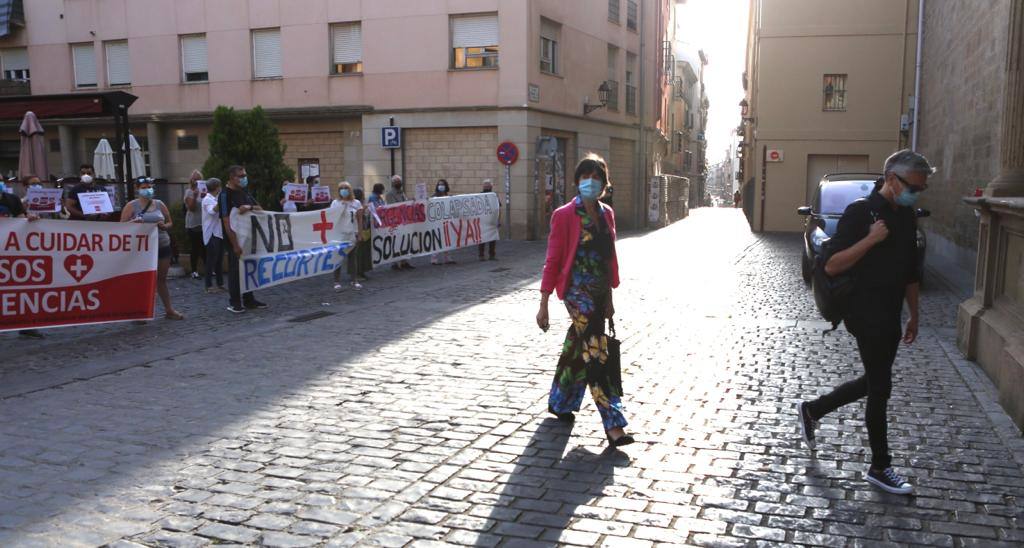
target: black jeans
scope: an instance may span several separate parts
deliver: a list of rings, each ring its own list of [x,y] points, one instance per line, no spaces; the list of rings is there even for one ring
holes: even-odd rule
[[[253,292],[241,293],[239,262],[239,258],[234,252],[233,248],[227,244],[228,266],[229,264],[228,274],[229,284],[230,305],[236,308],[240,308],[246,305],[251,305],[256,301]]]
[[[211,289],[214,275],[216,275],[216,282],[218,287],[223,287],[224,283],[223,278],[223,263],[224,243],[223,239],[215,236],[211,236],[210,240],[206,245],[206,252],[205,263],[206,267],[205,276],[205,287]]]
[[[496,240],[493,240],[487,243],[482,243],[478,245],[478,254],[480,258],[484,257],[485,246],[489,246],[489,257],[491,258],[495,257],[496,244]]]
[[[192,272],[199,272],[199,262],[205,259],[205,251],[203,242],[202,227],[187,228],[190,250],[190,264]]]
[[[887,405],[891,394],[892,382],[892,368],[902,336],[900,329],[868,330],[856,336],[858,348],[866,374],[835,388],[832,392],[809,403],[807,407],[812,418],[819,419],[841,407],[865,397],[867,398],[865,418],[872,453],[871,466],[877,469],[885,469],[891,465],[891,456],[888,449],[887,432]]]

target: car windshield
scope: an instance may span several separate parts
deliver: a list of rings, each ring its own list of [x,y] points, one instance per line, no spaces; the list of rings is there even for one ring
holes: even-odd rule
[[[820,207],[820,213],[827,215],[841,215],[849,204],[858,199],[869,195],[874,186],[874,181],[862,180],[838,181],[825,183],[821,188]]]

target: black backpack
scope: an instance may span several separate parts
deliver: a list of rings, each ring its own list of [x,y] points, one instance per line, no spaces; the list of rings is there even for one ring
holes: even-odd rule
[[[835,331],[845,318],[849,308],[850,301],[855,285],[854,267],[836,276],[829,276],[825,270],[825,266],[834,253],[841,250],[834,249],[831,239],[826,239],[821,246],[821,251],[815,259],[812,277],[812,289],[816,306],[824,319],[832,324],[832,328],[824,333]],[[871,215],[873,222],[879,217],[873,209]],[[866,198],[857,201],[867,202]]]

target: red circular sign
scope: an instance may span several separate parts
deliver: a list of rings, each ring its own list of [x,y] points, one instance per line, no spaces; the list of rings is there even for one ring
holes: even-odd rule
[[[511,142],[502,142],[497,148],[497,157],[500,163],[508,166],[514,164],[517,160],[519,155],[519,151],[516,145]]]

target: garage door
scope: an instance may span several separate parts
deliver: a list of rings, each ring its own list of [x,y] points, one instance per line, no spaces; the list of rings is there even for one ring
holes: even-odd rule
[[[634,221],[636,213],[636,207],[634,195],[636,191],[634,167],[634,141],[612,138],[610,144],[609,172],[614,189],[613,207],[616,213],[616,225],[621,228],[634,228]]]
[[[844,173],[861,173],[868,172],[868,155],[808,155],[807,172],[807,182],[805,198],[805,204],[812,204],[812,198],[822,177],[827,174]]]

